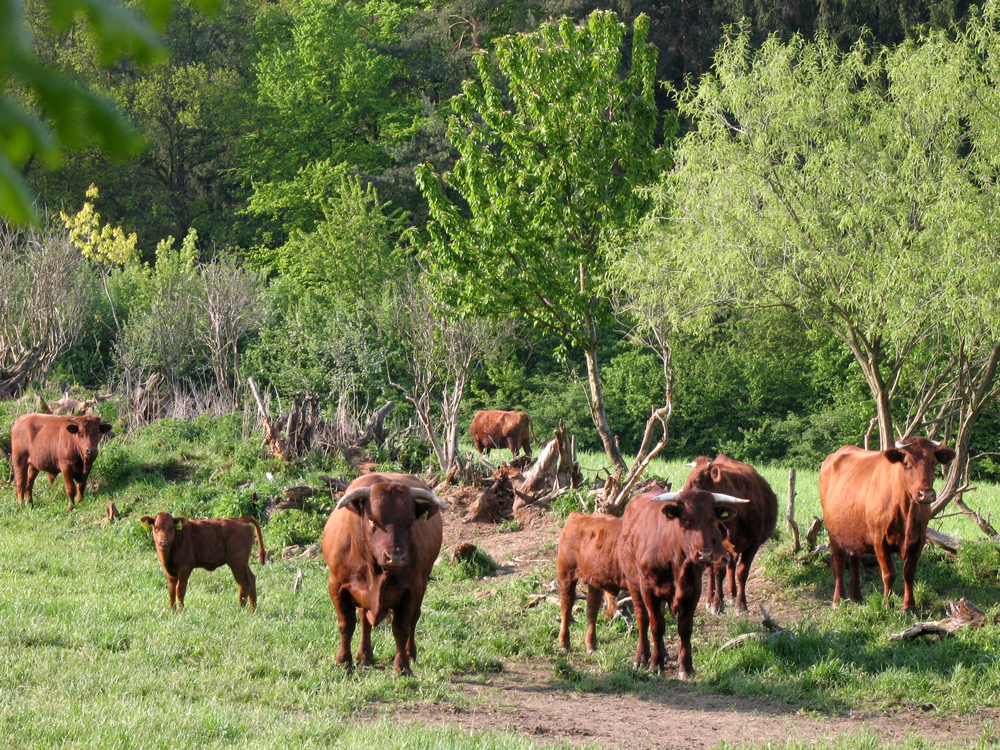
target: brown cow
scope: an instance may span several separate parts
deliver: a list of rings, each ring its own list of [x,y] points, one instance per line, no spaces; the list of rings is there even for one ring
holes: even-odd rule
[[[101,437],[111,430],[112,425],[95,415],[69,417],[33,413],[23,415],[16,420],[11,430],[11,453],[17,502],[33,504],[33,484],[39,472],[46,472],[52,482],[57,474],[62,473],[70,510],[74,509],[76,501],[82,501],[90,471],[98,454],[98,447]]]
[[[477,411],[473,418],[470,428],[470,433],[477,451],[488,455],[491,449],[506,447],[510,450],[513,459],[522,448],[527,456],[531,456],[531,437],[532,433],[531,418],[525,412],[492,410],[494,411]]]
[[[735,505],[748,503],[745,499],[697,490],[665,492],[662,487],[654,487],[630,500],[623,515],[618,547],[619,565],[632,598],[639,639],[634,663],[636,668],[650,664],[656,673],[664,670],[666,652],[663,639],[665,628],[664,603],[676,617],[680,646],[678,652],[678,675],[681,680],[694,675],[690,643],[694,614],[701,595],[702,579],[705,567],[728,559],[720,525],[733,514]],[[651,654],[647,628],[652,629],[653,645]]]
[[[835,586],[833,604],[838,604],[841,599],[845,558],[849,560],[851,577],[849,595],[853,601],[860,602],[859,567],[861,555],[875,552],[882,574],[885,598],[889,598],[896,575],[891,553],[899,553],[903,561],[904,611],[913,613],[917,610],[912,589],[916,566],[925,543],[927,526],[936,496],[933,486],[935,469],[938,464],[948,464],[956,457],[955,451],[925,438],[914,438],[904,441],[897,441],[894,448],[883,451],[868,451],[852,445],[842,447],[823,462],[819,475],[820,499],[828,532]]]
[[[714,460],[704,455],[687,465],[693,467],[685,482],[685,489],[698,489],[710,492],[726,494],[750,500],[725,525],[724,531],[731,554],[728,565],[715,565],[710,573],[707,605],[713,613],[718,614],[724,610],[723,578],[727,577],[730,596],[741,610],[747,610],[746,585],[751,565],[759,549],[773,534],[777,520],[778,508],[777,497],[769,485],[752,466],[719,454]]]
[[[596,619],[603,598],[607,599],[606,617],[611,617],[616,611],[618,593],[627,586],[619,568],[617,548],[622,519],[604,514],[587,514],[572,512],[559,536],[557,563],[557,578],[560,590],[561,622],[559,637],[560,648],[568,651],[570,647],[569,626],[572,620],[571,611],[576,599],[576,584],[579,579],[588,584],[586,646],[588,654],[597,650]]]
[[[410,661],[416,658],[415,631],[430,574],[441,547],[443,522],[439,512],[448,506],[422,481],[413,475],[394,473],[375,473],[359,477],[350,484],[326,523],[322,539],[323,555],[330,569],[328,587],[337,614],[341,643],[336,662],[352,669],[351,643],[359,613],[362,629],[356,659],[361,664],[372,664],[371,629],[392,612],[392,628],[397,648],[394,663],[396,672],[411,675]]]
[[[188,580],[194,568],[203,568],[212,571],[223,565],[229,565],[238,586],[240,606],[244,606],[249,601],[251,611],[255,611],[257,602],[256,579],[249,565],[255,530],[259,553],[258,558],[261,565],[266,562],[260,526],[252,516],[195,520],[180,517],[174,518],[170,513],[160,512],[153,518],[145,516],[140,519],[143,526],[152,528],[154,542],[158,558],[167,575],[170,609],[183,609]]]

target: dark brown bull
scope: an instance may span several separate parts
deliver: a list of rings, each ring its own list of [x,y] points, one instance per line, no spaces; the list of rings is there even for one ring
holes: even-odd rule
[[[667,492],[656,486],[646,492],[631,499],[624,512],[618,546],[619,565],[632,597],[639,639],[634,663],[636,668],[649,664],[657,672],[664,671],[666,652],[663,638],[665,630],[664,605],[676,616],[680,646],[678,650],[678,675],[681,680],[694,675],[690,643],[694,615],[701,593],[704,568],[727,558],[720,525],[733,514],[735,505],[747,503],[744,499],[694,490]],[[653,644],[651,653],[647,628],[652,630]]]
[[[751,565],[759,549],[773,534],[777,520],[778,508],[777,497],[769,485],[752,466],[719,454],[714,460],[704,455],[687,466],[693,467],[685,482],[685,489],[699,489],[710,492],[721,493],[747,499],[749,503],[741,507],[725,525],[724,531],[731,556],[727,565],[715,565],[709,575],[708,606],[713,613],[720,614],[724,609],[724,592],[723,579],[727,577],[730,596],[741,610],[747,610],[746,585]]]
[[[228,565],[237,583],[241,608],[249,602],[251,611],[255,610],[257,601],[256,580],[249,563],[256,531],[260,565],[266,563],[260,526],[253,517],[192,520],[162,512],[153,518],[145,516],[140,519],[144,527],[152,528],[154,544],[158,558],[167,575],[170,609],[183,609],[185,595],[190,574],[196,567],[213,571],[223,565]]]
[[[559,638],[560,648],[568,651],[570,647],[569,626],[572,621],[571,611],[576,599],[576,584],[579,579],[588,585],[586,645],[588,654],[597,650],[596,620],[603,598],[607,599],[606,617],[610,618],[616,610],[617,596],[627,585],[620,571],[617,548],[622,519],[604,514],[587,514],[572,512],[569,516],[559,538],[557,561],[557,579],[560,591],[561,623]]]
[[[371,629],[392,612],[392,628],[397,648],[394,663],[396,672],[411,675],[410,661],[416,658],[415,631],[430,574],[441,547],[443,526],[440,511],[448,506],[421,480],[411,475],[394,473],[377,473],[361,476],[350,484],[326,523],[322,540],[323,553],[329,568],[329,592],[337,613],[341,643],[336,662],[352,669],[351,644],[359,613],[362,627],[356,658],[362,664],[372,664]]]
[[[511,452],[515,458],[519,450],[523,449],[526,456],[531,456],[531,418],[526,413],[518,411],[476,411],[469,430],[477,452],[489,454],[491,449],[507,447]]]
[[[868,451],[849,444],[828,456],[819,471],[820,499],[828,532],[835,586],[833,601],[835,605],[841,600],[845,559],[849,561],[851,577],[849,595],[853,601],[860,602],[859,565],[862,554],[876,554],[881,571],[886,599],[890,596],[896,573],[891,555],[896,552],[903,559],[904,610],[911,613],[917,610],[912,589],[917,564],[926,540],[926,530],[936,496],[933,486],[936,465],[950,463],[956,455],[955,451],[925,438],[914,438],[897,442],[894,448],[883,451]]]
[[[39,472],[46,472],[52,482],[57,474],[62,473],[70,510],[74,509],[76,501],[82,501],[90,471],[97,456],[100,438],[111,430],[111,425],[95,415],[68,417],[33,413],[20,416],[14,423],[11,434],[11,450],[17,503],[33,504],[33,485]]]

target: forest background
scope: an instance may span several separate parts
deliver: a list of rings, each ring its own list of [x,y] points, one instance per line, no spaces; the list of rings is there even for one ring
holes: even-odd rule
[[[18,139],[17,118],[10,119],[0,142],[41,217],[35,226],[6,225],[0,242],[0,378],[8,396],[59,383],[127,394],[156,374],[169,401],[161,415],[229,412],[245,398],[248,375],[283,400],[298,392],[320,394],[327,413],[350,414],[360,423],[389,399],[398,402],[392,421],[420,423],[436,442],[428,460],[453,461],[461,428],[478,408],[524,409],[543,436],[562,418],[584,449],[604,449],[611,468],[640,447],[651,413],[670,406],[668,458],[723,452],[742,460],[816,465],[839,445],[921,434],[964,445],[951,488],[972,477],[1000,477],[996,366],[1000,348],[997,217],[997,22],[994,4],[938,2],[575,2],[227,0],[211,15],[183,0],[162,23],[165,60],[137,48],[108,51],[109,29],[60,13],[65,3],[26,0],[23,11],[33,61],[113,104],[135,127],[103,144],[60,125],[36,80],[5,70],[4,103],[49,120],[69,149],[43,148],[44,137]],[[97,132],[116,133],[99,103],[82,116]]]

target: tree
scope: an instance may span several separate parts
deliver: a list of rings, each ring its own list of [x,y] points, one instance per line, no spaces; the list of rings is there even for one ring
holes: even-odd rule
[[[110,101],[39,57],[22,0],[0,0],[0,177],[0,215],[18,223],[38,219],[24,175],[36,158],[51,166],[57,165],[65,148],[80,148],[94,143],[110,155],[120,158],[138,153],[143,141]],[[43,0],[43,7],[34,9],[43,26],[59,36],[82,30],[92,38],[98,63],[104,68],[128,55],[146,67],[164,58],[164,46],[154,30],[162,28],[174,4],[173,0],[145,0],[140,11],[115,0]],[[195,0],[201,8],[214,7],[214,0]]]
[[[728,39],[719,51],[714,72],[678,94],[679,112],[694,124],[678,148],[675,167],[663,180],[660,210],[668,218],[656,229],[647,264],[657,264],[663,285],[685,279],[700,302],[784,307],[831,331],[852,354],[871,390],[883,449],[920,428],[934,435],[955,416],[967,436],[993,388],[1000,317],[997,313],[998,187],[994,178],[998,164],[996,85],[997,5],[992,2],[966,32],[927,32],[916,42],[879,52],[862,43],[843,54],[829,40],[780,42],[772,37],[759,51],[751,48],[746,31]],[[910,403],[907,422],[896,421],[903,398]]]
[[[462,94],[455,97],[448,135],[460,155],[452,171],[438,177],[427,163],[418,169],[417,181],[430,206],[430,241],[424,254],[441,296],[462,310],[497,316],[524,316],[534,325],[558,334],[565,346],[579,347],[586,359],[590,413],[609,457],[618,471],[626,468],[606,417],[597,353],[599,331],[612,320],[611,307],[603,293],[609,253],[649,206],[638,190],[656,178],[665,155],[653,145],[657,116],[654,101],[656,50],[645,42],[648,24],[643,16],[635,21],[631,54],[627,66],[621,51],[626,29],[612,12],[595,11],[581,27],[567,19],[545,24],[536,32],[501,38],[496,45],[495,66],[489,54],[479,53],[476,80],[465,82]]]

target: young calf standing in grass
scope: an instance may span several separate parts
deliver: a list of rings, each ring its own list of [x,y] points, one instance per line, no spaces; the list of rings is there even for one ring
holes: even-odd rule
[[[191,520],[182,517],[174,518],[170,513],[160,512],[153,518],[145,516],[140,519],[144,527],[152,528],[156,553],[167,575],[170,609],[183,609],[188,579],[194,568],[203,568],[211,571],[223,565],[229,566],[238,585],[240,606],[245,606],[249,600],[251,611],[255,610],[257,597],[255,577],[250,568],[249,561],[256,531],[260,565],[266,563],[261,530],[254,517]]]

